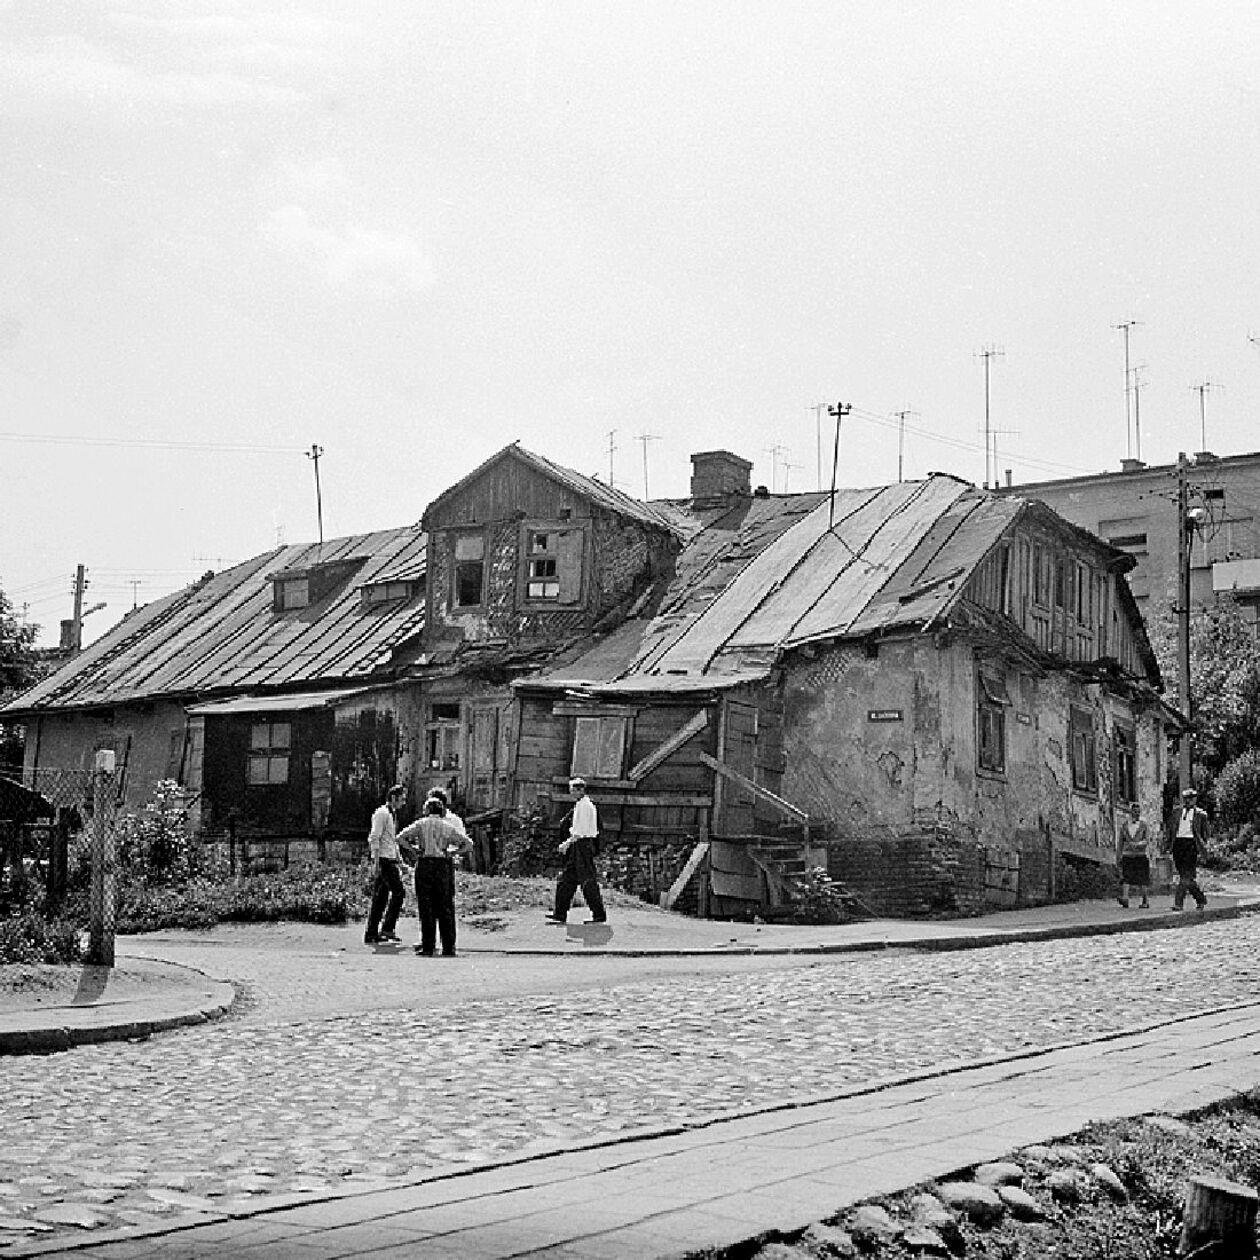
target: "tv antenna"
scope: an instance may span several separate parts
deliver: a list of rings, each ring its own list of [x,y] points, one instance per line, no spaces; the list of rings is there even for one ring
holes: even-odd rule
[[[813,405],[808,409],[814,413],[816,425],[816,452],[817,488],[820,492],[823,487],[822,462],[822,433],[821,420],[822,416],[828,409],[828,404],[820,402]]]
[[[649,499],[648,465],[648,445],[650,441],[660,440],[658,435],[645,432],[637,435],[635,440],[639,441],[642,445],[644,496],[645,501]]]
[[[1224,388],[1218,383],[1206,378],[1203,382],[1190,386],[1191,391],[1197,393],[1199,397],[1199,402],[1201,437],[1200,451],[1205,453],[1208,449],[1206,442],[1206,400],[1209,390]]]
[[[1134,388],[1130,363],[1130,336],[1133,328],[1140,326],[1140,321],[1129,319],[1112,326],[1113,330],[1122,331],[1124,343],[1124,388],[1126,423],[1126,456],[1131,458],[1135,455],[1132,430],[1133,426],[1131,400],[1132,392]]]
[[[898,419],[898,451],[897,480],[899,484],[903,481],[904,443],[905,426],[906,418],[910,416],[918,416],[917,411],[906,409],[891,413]]]

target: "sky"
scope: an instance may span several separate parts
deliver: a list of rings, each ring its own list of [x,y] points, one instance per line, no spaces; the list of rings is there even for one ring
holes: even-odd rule
[[[55,645],[78,563],[88,570],[86,641],[144,602],[275,546],[317,538],[316,445],[325,538],[414,523],[434,497],[510,441],[642,497],[686,497],[692,452],[722,447],[754,461],[753,480],[777,493],[830,485],[836,433],[825,407],[848,404],[839,435],[838,484],[862,487],[944,471],[972,480],[1034,481],[1117,468],[1128,455],[1162,464],[1203,448],[1227,455],[1260,449],[1260,8],[1251,0],[1067,0],[1054,6],[907,0],[518,0],[0,0],[0,590]]]

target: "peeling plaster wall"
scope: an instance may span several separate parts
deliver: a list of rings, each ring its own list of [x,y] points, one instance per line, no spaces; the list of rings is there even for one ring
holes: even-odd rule
[[[937,827],[987,846],[1019,849],[1021,833],[1040,833],[1047,825],[1054,834],[1097,850],[1100,860],[1108,860],[1115,841],[1114,737],[1117,720],[1133,726],[1137,734],[1140,803],[1148,820],[1159,820],[1161,728],[1154,713],[1063,672],[1039,676],[978,656],[970,643],[958,639],[944,646],[923,635],[917,639],[881,644],[875,658],[847,644],[823,653],[791,672],[786,683],[786,767],[784,794],[817,818],[831,821],[841,844],[845,837],[895,836]],[[1006,771],[998,775],[977,769],[976,672],[978,663],[1003,680],[1010,703],[1005,709]],[[1095,716],[1098,793],[1074,792],[1068,753],[1071,707],[1088,708]]]

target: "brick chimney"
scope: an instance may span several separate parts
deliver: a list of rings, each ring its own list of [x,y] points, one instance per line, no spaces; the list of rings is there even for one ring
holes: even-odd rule
[[[722,500],[733,497],[750,497],[752,463],[724,450],[692,453],[691,496],[693,500]]]

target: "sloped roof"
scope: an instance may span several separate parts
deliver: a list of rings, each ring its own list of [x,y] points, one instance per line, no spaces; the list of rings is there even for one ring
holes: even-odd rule
[[[560,483],[576,494],[607,510],[655,527],[673,530],[675,522],[654,507],[596,479],[577,472],[538,455],[513,442],[496,453],[429,503],[425,513],[426,517],[438,506],[484,475],[490,468],[504,459],[513,458],[533,467],[536,471]]]
[[[364,678],[388,662],[393,647],[421,631],[425,614],[424,597],[364,606],[358,588],[389,576],[418,576],[424,561],[426,537],[418,528],[408,527],[310,544],[282,547],[251,559],[136,610],[63,667],[5,707],[9,713],[114,704],[138,699],[310,687]],[[274,612],[272,578],[284,572],[300,572],[341,561],[348,567],[333,590],[306,608]]]
[[[722,687],[763,678],[783,651],[819,640],[860,637],[901,627],[925,627],[947,614],[980,563],[1029,505],[1023,500],[997,496],[940,473],[918,482],[837,491],[834,506],[826,493],[752,499],[740,517],[713,517],[685,548],[655,617],[622,628],[614,643],[604,642],[561,666],[522,682],[522,686],[577,686],[599,684],[601,691],[673,690],[682,680]],[[1112,550],[1090,536],[1097,548]]]

